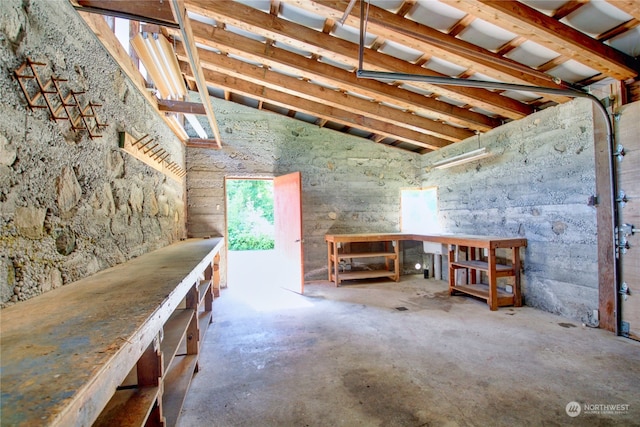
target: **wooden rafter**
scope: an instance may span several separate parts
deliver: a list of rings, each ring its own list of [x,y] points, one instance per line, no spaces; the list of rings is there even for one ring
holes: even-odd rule
[[[171,0],[171,7],[176,21],[180,27],[182,39],[188,57],[188,61],[194,75],[202,103],[203,103],[209,123],[217,143],[221,148],[221,137],[219,129],[204,77],[202,71],[198,55],[198,50],[196,47],[191,28],[190,18],[188,18],[186,9],[182,0]]]
[[[236,3],[232,9],[226,6],[224,1],[208,2],[201,0],[187,1],[187,7],[192,11],[220,22],[225,22],[241,29],[246,30],[270,39],[276,40],[332,60],[357,67],[357,45],[348,41],[333,37],[292,22],[263,13],[258,13],[251,7]],[[514,100],[483,89],[460,87],[448,87],[416,82],[413,85],[449,98],[474,105],[502,116],[514,119],[521,118],[533,112],[531,107]],[[438,73],[393,57],[367,49],[364,58],[368,68],[378,71],[404,72],[443,77]]]
[[[205,77],[211,85],[235,92],[253,99],[263,100],[268,103],[285,109],[292,109],[343,125],[363,129],[367,129],[388,136],[389,138],[402,140],[418,147],[435,150],[451,144],[451,141],[446,140],[368,117],[361,114],[356,114],[334,107],[308,100],[220,73],[209,70],[204,70]],[[193,78],[188,74],[186,78]]]
[[[567,58],[571,58],[600,72],[607,76],[620,80],[635,79],[640,71],[640,64],[637,60],[574,29],[553,18],[546,15],[520,2],[512,1],[478,0],[458,0],[454,6],[497,25],[509,25],[511,30],[563,55]]]
[[[298,74],[304,79],[317,81],[329,85],[339,85],[342,91],[356,92],[382,102],[390,103],[411,111],[422,111],[443,121],[448,121],[474,130],[487,131],[501,124],[498,120],[415,93],[399,89],[393,86],[378,81],[358,79],[353,73],[309,58],[302,58],[298,55],[285,50],[267,46],[260,42],[225,31],[211,27],[206,24],[194,22],[192,27],[196,41],[200,44],[215,47],[227,53],[232,53],[263,64],[269,67],[274,67],[294,74]],[[211,57],[210,52],[200,52],[201,56]]]
[[[356,114],[366,114],[379,120],[391,123],[455,142],[473,136],[473,132],[468,130],[450,126],[387,106],[356,97],[351,96],[291,77],[222,55],[212,54],[202,61],[202,66],[208,69],[290,94],[314,101],[318,103],[323,102],[328,105],[334,106]],[[179,51],[179,58],[184,59]],[[206,52],[202,52],[203,58]]]

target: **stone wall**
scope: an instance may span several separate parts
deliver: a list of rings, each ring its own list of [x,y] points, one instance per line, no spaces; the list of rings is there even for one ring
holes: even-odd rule
[[[0,89],[2,96],[0,107],[0,292],[2,306],[34,296],[165,245],[185,235],[184,186],[146,166],[118,148],[118,130],[140,136],[148,133],[179,163],[184,162],[184,148],[130,82],[66,0],[29,1],[3,0],[0,4]],[[52,121],[47,110],[30,111],[13,73],[27,58],[47,64],[39,68],[44,81],[52,75],[67,79],[63,84],[64,90],[86,91],[83,100],[103,104],[97,111],[100,121],[109,123],[101,138],[90,139],[84,131],[73,131],[67,121]]]
[[[327,256],[324,235],[330,233],[399,231],[400,188],[419,186],[418,176],[420,163],[419,155],[388,147],[279,115],[213,99],[217,121],[222,133],[223,150],[215,150],[188,148],[187,153],[188,232],[194,236],[225,235],[223,177],[272,177],[298,171],[302,174],[302,190],[304,253],[306,279],[325,279]]]
[[[598,308],[598,270],[596,224],[596,209],[587,204],[589,197],[595,194],[594,143],[591,101],[577,100],[564,105],[544,110],[519,121],[510,123],[481,136],[472,138],[453,147],[423,156],[422,185],[438,187],[440,219],[442,230],[448,232],[527,237],[528,245],[524,253],[523,291],[526,304],[586,322],[593,310]],[[479,145],[488,147],[494,156],[448,169],[439,170],[431,167],[432,163],[449,156],[476,149]]]

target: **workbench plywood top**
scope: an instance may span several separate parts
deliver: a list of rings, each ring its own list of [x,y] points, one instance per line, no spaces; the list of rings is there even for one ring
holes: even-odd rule
[[[429,234],[397,233],[364,233],[342,234],[326,234],[324,239],[328,242],[367,242],[391,240],[402,240],[427,241],[445,244],[453,244],[457,245],[481,248],[509,248],[526,246],[527,242],[526,238],[520,238],[478,235],[452,234]]]
[[[138,357],[150,343],[170,314],[223,244],[223,238],[191,239],[173,244],[97,273],[91,276],[0,311],[0,380],[2,385],[1,410],[3,425],[48,425],[98,412],[102,408],[83,408],[82,401],[90,398],[87,391],[100,390],[101,386],[113,388],[114,376],[112,371],[120,366],[119,359]],[[82,414],[65,413],[81,407]],[[124,378],[128,372],[117,372]]]

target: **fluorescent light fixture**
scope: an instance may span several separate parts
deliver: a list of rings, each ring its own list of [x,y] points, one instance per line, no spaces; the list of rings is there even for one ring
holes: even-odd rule
[[[202,126],[196,117],[192,114],[184,114],[185,117],[196,132],[199,136],[199,137],[203,139],[207,139],[208,138],[207,134]]]
[[[487,151],[486,150],[486,146],[478,149],[467,152],[459,155],[435,162],[433,165],[436,169],[443,169],[467,163],[472,161],[491,156],[493,154]]]

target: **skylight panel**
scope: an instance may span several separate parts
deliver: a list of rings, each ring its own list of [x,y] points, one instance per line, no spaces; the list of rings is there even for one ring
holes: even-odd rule
[[[370,4],[377,7],[381,8],[394,13],[398,11],[403,4],[405,0],[369,0]]]
[[[523,102],[531,102],[541,98],[541,95],[532,92],[524,91],[503,91],[500,95]]]
[[[351,72],[355,70],[356,67],[352,65],[337,61],[330,58],[325,57],[321,57],[318,62],[321,62]]]
[[[264,12],[269,13],[270,11],[271,4],[271,0],[234,0],[237,2]]]
[[[217,24],[217,23],[214,19],[206,17],[190,11],[186,11],[189,18],[195,21],[214,26],[218,25]]]
[[[406,90],[423,95],[428,96],[432,95],[434,93],[433,92],[423,88],[408,84],[400,84],[399,87]]]

